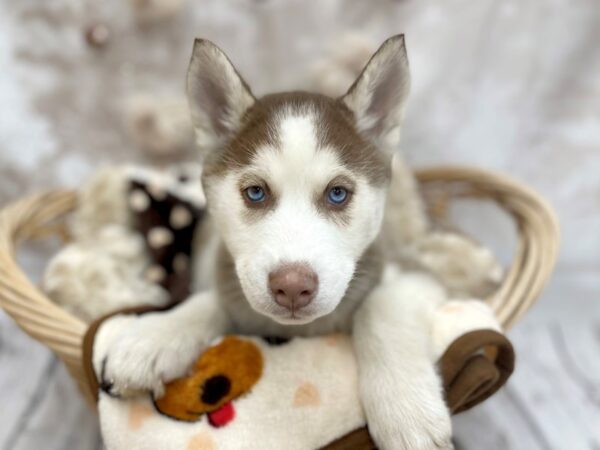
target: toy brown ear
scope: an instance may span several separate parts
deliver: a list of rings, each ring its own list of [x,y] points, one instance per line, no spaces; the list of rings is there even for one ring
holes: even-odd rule
[[[440,359],[439,366],[443,381],[447,403],[452,413],[462,412],[482,402],[488,398],[504,385],[514,370],[515,357],[514,350],[510,342],[502,333],[489,329],[470,331],[456,339],[448,348]]]
[[[227,336],[218,344],[207,349],[196,361],[189,376],[174,381],[166,385],[164,396],[154,402],[155,406],[159,412],[169,417],[184,421],[196,421],[201,419],[204,414],[208,414],[211,424],[211,414],[228,405],[233,400],[249,392],[262,375],[263,367],[263,358],[261,350],[251,341],[240,339],[234,336]]]
[[[470,331],[452,342],[438,362],[449,409],[454,414],[464,411],[482,402],[493,394],[505,384],[513,371],[515,357],[513,348],[510,342],[502,333],[489,329]],[[369,435],[368,428],[364,427],[349,433],[324,447],[322,450],[373,450],[377,448]]]

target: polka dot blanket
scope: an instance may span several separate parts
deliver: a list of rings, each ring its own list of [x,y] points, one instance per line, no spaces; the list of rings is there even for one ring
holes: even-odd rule
[[[373,449],[359,395],[357,380],[358,372],[350,337],[340,334],[309,338],[296,338],[225,336],[212,343],[197,359],[187,376],[166,385],[164,395],[158,399],[144,393],[130,398],[116,398],[102,389],[102,355],[120,331],[132,325],[140,312],[115,314],[92,324],[86,338],[86,352],[90,382],[98,388],[98,408],[103,438],[108,450],[154,449],[173,450],[294,449]],[[451,301],[439,308],[432,324],[433,357],[437,359],[449,407],[454,413],[466,409],[482,401],[502,386],[512,371],[514,357],[510,343],[503,335],[490,309],[479,301]]]

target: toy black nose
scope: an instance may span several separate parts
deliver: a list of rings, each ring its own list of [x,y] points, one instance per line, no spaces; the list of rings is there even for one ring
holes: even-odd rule
[[[216,375],[206,380],[202,386],[201,400],[204,404],[213,405],[219,402],[224,397],[229,394],[231,387],[231,383],[228,377],[221,375]]]
[[[318,278],[315,272],[310,269],[306,264],[287,264],[274,271],[269,274],[269,286],[276,303],[292,311],[296,311],[308,305],[314,298],[318,290]]]

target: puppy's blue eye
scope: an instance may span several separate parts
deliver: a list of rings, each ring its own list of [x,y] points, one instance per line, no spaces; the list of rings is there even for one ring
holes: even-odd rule
[[[329,202],[335,205],[341,205],[347,200],[348,196],[348,192],[345,188],[338,186],[333,186],[328,192],[327,196]]]
[[[264,201],[266,196],[265,191],[262,187],[258,186],[252,186],[247,188],[246,188],[244,192],[247,199],[251,202],[256,203]]]

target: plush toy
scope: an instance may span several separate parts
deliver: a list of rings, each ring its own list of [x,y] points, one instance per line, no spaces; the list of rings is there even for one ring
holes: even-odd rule
[[[71,240],[49,263],[42,281],[42,288],[52,300],[84,320],[90,322],[113,311],[140,305],[162,306],[180,301],[188,295],[191,286],[189,265],[193,235],[203,214],[205,201],[200,185],[200,167],[196,164],[181,164],[162,171],[130,166],[101,169],[79,192],[77,209],[69,225]]]
[[[201,353],[187,377],[167,383],[163,397],[153,399],[149,395],[123,400],[100,390],[98,406],[105,444],[109,450],[158,448],[165,449],[262,449],[266,448],[305,449],[373,449],[358,395],[357,368],[350,338],[341,334],[311,338],[294,338],[226,336]],[[503,385],[513,369],[514,353],[488,306],[476,300],[447,302],[435,311],[431,326],[431,360],[437,362],[451,412],[460,412],[482,401]],[[101,386],[104,350],[123,328],[131,325],[136,315],[124,313],[100,320],[91,327],[86,337],[86,359],[88,376],[92,385],[110,392],[110,386]]]
[[[262,375],[263,367],[263,357],[259,347],[249,340],[245,340],[232,336],[226,336],[223,340],[207,350],[200,356],[194,365],[190,376],[175,381],[168,385],[164,396],[154,401],[157,411],[169,417],[180,420],[194,422],[200,420],[206,415],[210,424],[215,427],[220,427],[225,425],[235,417],[235,410],[232,401],[249,392]]]

